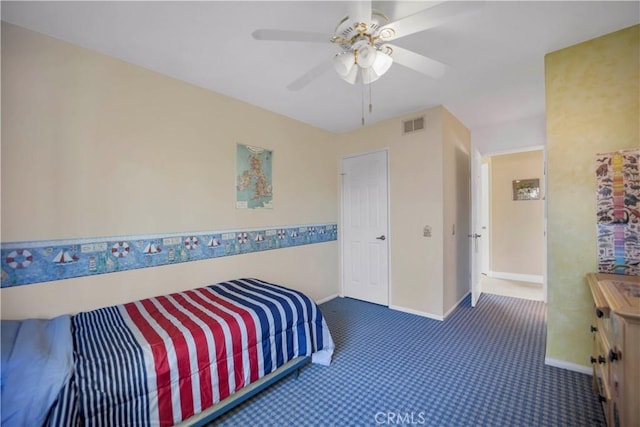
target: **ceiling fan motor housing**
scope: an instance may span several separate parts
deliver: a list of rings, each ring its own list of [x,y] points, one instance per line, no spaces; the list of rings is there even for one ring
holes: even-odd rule
[[[342,40],[341,47],[345,50],[353,50],[356,44],[362,40],[367,40],[373,46],[377,48],[384,42],[381,38],[376,38],[379,29],[388,22],[389,18],[383,13],[373,10],[370,22],[366,23],[360,23],[352,22],[348,16],[342,19],[335,31],[335,36]]]

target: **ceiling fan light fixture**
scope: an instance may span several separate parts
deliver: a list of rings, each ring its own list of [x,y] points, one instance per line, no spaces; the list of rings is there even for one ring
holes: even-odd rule
[[[357,80],[360,68],[355,66],[353,66],[348,74],[344,76],[341,76],[342,79],[351,84],[355,84],[356,80]]]
[[[343,52],[336,55],[333,59],[333,64],[334,68],[338,74],[343,78],[350,74],[355,64],[355,57],[354,53],[349,51],[350,52]]]
[[[371,67],[379,77],[380,76],[384,75],[390,68],[393,62],[393,58],[385,52],[379,50],[376,53],[375,59]]]
[[[363,84],[370,84],[374,82],[380,78],[382,76],[375,72],[376,71],[372,68],[368,68],[366,69],[362,69],[361,72],[361,76]]]
[[[375,61],[377,56],[377,50],[373,46],[369,45],[361,46],[357,51],[357,64],[362,68],[366,69],[371,67]]]

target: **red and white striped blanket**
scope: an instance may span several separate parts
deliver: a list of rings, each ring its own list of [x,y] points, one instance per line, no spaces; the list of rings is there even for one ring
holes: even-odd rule
[[[78,314],[73,317],[75,375],[63,392],[50,417],[50,425],[112,426],[118,425],[170,426],[197,414],[297,357],[314,355],[314,360],[328,365],[333,351],[333,343],[325,322],[316,304],[302,293],[255,279],[242,279]]]

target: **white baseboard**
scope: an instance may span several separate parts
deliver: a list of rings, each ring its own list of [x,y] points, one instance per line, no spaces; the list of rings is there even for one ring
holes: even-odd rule
[[[543,275],[534,275],[513,273],[489,271],[488,276],[493,278],[518,281],[536,283],[543,284]]]
[[[436,320],[443,321],[444,317],[425,312],[407,308],[393,305],[389,305],[390,309],[403,312],[420,316]]]
[[[592,368],[585,366],[560,360],[550,358],[546,357],[545,362],[546,365],[552,366],[577,372],[589,375],[593,374]]]
[[[333,294],[329,296],[315,301],[319,306],[321,304],[329,301],[340,296],[339,294]]]
[[[458,307],[471,292],[469,291],[451,308],[444,314],[444,319],[445,319]]]

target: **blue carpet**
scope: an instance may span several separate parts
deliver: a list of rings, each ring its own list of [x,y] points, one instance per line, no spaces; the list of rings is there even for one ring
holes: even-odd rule
[[[346,298],[336,298],[320,306],[337,346],[331,367],[309,365],[302,370],[299,378],[288,377],[216,420],[211,426],[331,426],[420,425],[432,427],[447,426],[605,426],[602,411],[593,391],[590,376],[544,365],[546,338],[546,309],[542,302],[485,294],[476,308],[471,308],[469,297],[443,322],[391,310],[385,307]]]

